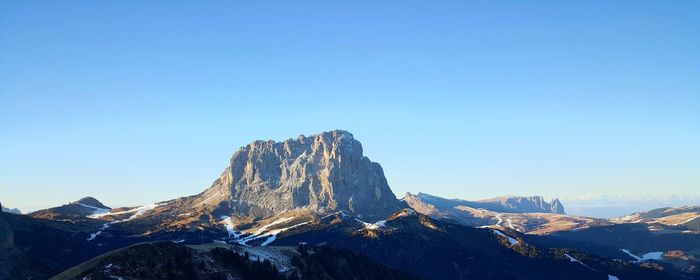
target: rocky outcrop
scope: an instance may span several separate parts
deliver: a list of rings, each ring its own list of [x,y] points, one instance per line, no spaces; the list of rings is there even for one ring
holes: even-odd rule
[[[320,212],[339,211],[374,217],[384,217],[401,209],[402,204],[395,196],[389,187],[381,166],[363,155],[362,145],[347,131],[337,130],[310,136],[301,136],[281,142],[267,141],[256,141],[238,150],[231,159],[229,165],[211,187],[195,197],[193,203],[195,207],[212,207],[218,209],[225,209],[233,214],[263,216],[295,209],[308,209]]]

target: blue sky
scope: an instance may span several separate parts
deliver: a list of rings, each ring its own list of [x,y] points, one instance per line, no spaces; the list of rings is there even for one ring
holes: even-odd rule
[[[109,205],[134,205],[199,193],[219,175],[236,149],[256,139],[284,139],[334,129],[348,129],[362,142],[367,156],[382,164],[392,189],[400,197],[407,191],[473,199],[508,194],[522,195],[569,196],[597,194],[700,195],[700,1],[421,1],[256,1],[248,4],[241,1],[62,1],[1,1],[0,12],[0,201],[9,206],[30,210],[62,204],[91,194]]]

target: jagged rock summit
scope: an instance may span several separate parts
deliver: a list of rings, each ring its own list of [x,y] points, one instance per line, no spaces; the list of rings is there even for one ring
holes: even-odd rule
[[[297,139],[289,139],[282,142],[268,141],[256,141],[239,149],[232,157],[229,164],[219,178],[215,180],[211,187],[195,197],[192,203],[194,207],[210,207],[236,215],[251,215],[261,217],[289,210],[307,209],[319,212],[342,211],[370,217],[385,217],[401,209],[404,205],[395,196],[388,184],[380,165],[363,155],[362,145],[348,131],[337,130],[309,136],[300,135]]]

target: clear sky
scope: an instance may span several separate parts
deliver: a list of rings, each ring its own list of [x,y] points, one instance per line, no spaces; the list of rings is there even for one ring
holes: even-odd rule
[[[404,1],[0,1],[0,202],[26,211],[65,203],[91,194],[111,206],[137,205],[201,192],[219,175],[236,149],[256,139],[283,139],[335,129],[350,130],[363,144],[366,156],[382,164],[392,189],[400,197],[407,191],[473,199],[505,194],[559,196],[603,194],[700,195],[700,1]]]

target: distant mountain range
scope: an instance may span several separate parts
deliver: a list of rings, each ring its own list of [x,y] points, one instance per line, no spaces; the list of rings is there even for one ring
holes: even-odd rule
[[[554,199],[547,203],[542,196],[523,197],[517,196],[504,196],[476,201],[470,201],[459,199],[447,199],[423,193],[419,193],[415,195],[407,193],[402,200],[407,202],[418,200],[423,202],[432,204],[440,208],[470,207],[476,209],[483,209],[496,212],[509,213],[550,213],[565,214],[564,206],[558,199]]]
[[[548,203],[540,196],[526,197],[515,197],[511,196],[477,201],[469,201],[457,199],[447,199],[421,193],[414,195],[407,193],[402,200],[412,208],[421,213],[439,219],[446,220],[465,225],[478,227],[483,226],[503,226],[521,232],[532,234],[549,234],[556,231],[582,229],[595,225],[610,224],[604,220],[585,217],[571,216],[564,214],[564,208],[557,198]]]
[[[255,141],[239,149],[210,188],[198,194],[136,207],[110,208],[92,197],[25,215],[0,214],[0,261],[0,279],[41,279],[58,274],[55,279],[150,278],[243,279],[253,270],[270,279],[310,279],[341,270],[340,279],[553,279],[698,279],[700,231],[697,227],[698,208],[661,209],[609,220],[567,215],[559,199],[546,201],[541,197],[505,197],[476,201],[443,198],[421,193],[396,199],[379,164],[364,157],[362,146],[349,132],[338,130],[284,141]]]
[[[651,209],[667,207],[676,207],[686,205],[700,205],[700,196],[696,195],[675,195],[671,194],[667,195],[649,194],[617,194],[615,195],[589,195],[564,197],[560,199],[565,203],[570,214],[590,216],[600,218],[612,218],[626,215],[635,212],[640,212]]]

